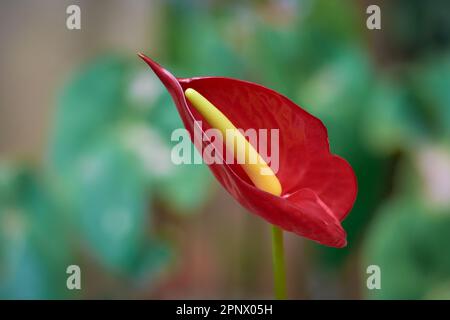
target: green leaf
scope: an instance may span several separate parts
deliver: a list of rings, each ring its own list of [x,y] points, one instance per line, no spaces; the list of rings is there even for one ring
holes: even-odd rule
[[[149,225],[147,212],[149,212],[145,189],[145,181],[134,158],[116,143],[116,139],[110,138],[93,145],[89,151],[85,153],[78,163],[72,178],[75,186],[74,197],[76,201],[75,210],[79,217],[82,233],[86,242],[95,258],[107,267],[120,271],[126,268],[129,262],[136,254],[144,238],[144,232]]]
[[[82,69],[65,87],[58,101],[54,132],[50,150],[52,163],[58,168],[62,170],[72,163],[89,144],[94,139],[103,134],[116,124],[121,118],[126,110],[125,105],[125,94],[128,66],[128,61],[116,56],[104,56]]]
[[[423,116],[430,130],[436,139],[450,138],[450,108],[448,107],[450,103],[450,90],[448,89],[450,85],[450,59],[447,55],[440,57],[435,57],[431,60],[427,61],[418,67],[412,70],[411,77],[413,81],[413,85],[412,89],[416,92],[423,106],[426,106],[423,111]]]
[[[180,128],[184,128],[183,124],[179,115],[176,107],[169,93],[165,92],[159,96],[148,118],[148,124],[150,125],[158,131],[164,139],[165,142],[169,145],[171,141],[171,135],[174,130]]]
[[[127,271],[131,276],[135,284],[139,286],[143,286],[148,283],[152,283],[157,276],[164,271],[164,269],[173,257],[172,249],[166,243],[155,239],[151,239],[144,242],[138,254],[134,260],[130,262]]]
[[[211,191],[212,173],[207,169],[205,165],[183,165],[176,166],[174,173],[169,176],[159,180],[157,194],[167,206],[176,212],[182,214],[192,214],[199,210],[200,208],[211,195]]]
[[[367,105],[367,109],[363,121],[364,134],[367,139],[368,145],[381,154],[389,154],[401,150],[407,150],[417,148],[416,142],[426,134],[423,120],[421,118],[413,100],[405,89],[389,80],[381,81],[373,92]]]
[[[362,270],[365,271],[368,265],[378,265],[381,269],[381,290],[365,290],[366,296],[370,298],[383,299],[422,299],[437,286],[450,281],[450,257],[446,252],[444,244],[450,242],[450,211],[433,210],[415,197],[410,197],[405,195],[392,200],[383,206],[369,231],[362,251],[364,255],[363,259]],[[363,278],[368,277],[364,273]]]
[[[18,298],[22,299],[35,298],[41,299],[46,298],[65,297],[68,293],[65,284],[66,275],[65,271],[70,262],[73,253],[67,228],[67,217],[56,202],[49,181],[34,169],[27,166],[19,167],[0,168],[3,187],[10,187],[7,194],[1,192],[0,211],[0,267],[0,296],[7,298]],[[7,175],[9,179],[2,179]]]

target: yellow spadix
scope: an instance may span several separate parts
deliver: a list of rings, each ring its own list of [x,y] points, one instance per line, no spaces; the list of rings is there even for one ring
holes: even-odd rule
[[[212,128],[218,129],[221,133],[223,137],[225,145],[229,148],[234,145],[234,154],[237,154],[236,150],[244,150],[245,160],[241,165],[243,169],[256,187],[262,190],[277,196],[281,195],[282,189],[280,182],[273,171],[255,149],[247,140],[244,136],[222,112],[203,96],[198,92],[191,88],[185,90],[185,95],[195,109],[199,112]],[[231,136],[235,141],[228,141]]]

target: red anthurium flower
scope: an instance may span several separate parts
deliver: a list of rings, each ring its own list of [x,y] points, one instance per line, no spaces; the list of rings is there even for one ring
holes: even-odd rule
[[[141,58],[149,65],[170,92],[185,126],[193,140],[194,134],[194,126],[198,125],[196,121],[202,121],[203,135],[208,127],[207,123],[185,98],[184,91],[190,87],[199,92],[221,111],[236,127],[245,130],[250,128],[279,129],[279,169],[276,175],[282,186],[282,196],[274,196],[255,187],[239,164],[210,164],[210,169],[221,184],[238,202],[252,212],[257,214],[272,224],[325,245],[335,247],[342,247],[346,245],[346,233],[340,224],[353,207],[357,192],[357,184],[355,175],[350,165],[343,159],[330,153],[327,132],[321,121],[305,111],[283,95],[257,84],[230,78],[216,77],[177,78],[146,56],[140,54]]]

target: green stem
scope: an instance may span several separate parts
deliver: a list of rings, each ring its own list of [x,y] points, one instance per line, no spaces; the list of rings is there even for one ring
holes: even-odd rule
[[[272,248],[273,264],[274,284],[275,294],[275,298],[279,300],[285,299],[287,298],[286,289],[286,278],[285,269],[284,252],[283,231],[278,227],[272,224]]]

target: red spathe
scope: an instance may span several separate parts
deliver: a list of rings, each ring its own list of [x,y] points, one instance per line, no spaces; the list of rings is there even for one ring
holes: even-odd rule
[[[178,79],[149,58],[141,54],[141,58],[149,65],[170,92],[185,126],[193,139],[194,127],[199,125],[195,121],[202,121],[204,131],[209,128],[207,123],[185,98],[184,90],[192,88],[198,91],[221,111],[238,129],[279,129],[279,169],[276,175],[282,186],[282,195],[278,197],[258,189],[253,185],[239,164],[213,164],[209,166],[214,175],[228,192],[243,206],[262,217],[272,224],[325,245],[335,247],[344,247],[346,243],[346,233],[340,224],[351,209],[357,196],[357,184],[356,177],[350,165],[343,159],[330,153],[327,131],[321,121],[305,111],[283,95],[260,85],[235,79],[220,77],[203,77]],[[205,135],[203,144],[210,143]]]

